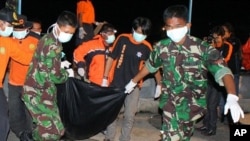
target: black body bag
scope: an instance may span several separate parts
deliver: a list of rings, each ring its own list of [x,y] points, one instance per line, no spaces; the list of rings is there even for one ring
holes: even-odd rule
[[[60,113],[61,118],[66,130],[63,138],[70,139],[86,139],[91,137],[106,129],[106,127],[116,119],[123,104],[126,96],[123,91],[119,89],[111,87],[101,87],[97,85],[88,83],[78,79],[74,78],[69,78],[65,84],[61,84],[57,85],[57,101]]]

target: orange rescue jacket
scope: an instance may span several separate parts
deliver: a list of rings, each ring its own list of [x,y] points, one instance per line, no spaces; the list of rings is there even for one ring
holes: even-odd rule
[[[10,84],[18,86],[22,86],[24,84],[26,77],[27,72],[29,67],[29,65],[24,65],[12,59],[10,61],[10,65],[9,82]],[[27,36],[25,39],[19,40],[16,39],[15,41],[18,47],[19,48],[23,50],[25,52],[29,54],[33,54],[37,46],[38,38],[36,38],[32,36]]]
[[[19,48],[17,47],[16,42],[13,41],[15,40],[9,37],[1,37],[0,35],[0,88],[4,87],[3,86],[3,79],[5,75],[6,69],[10,58],[23,64],[28,65],[30,63],[32,56],[32,54],[27,53],[23,51]]]
[[[91,1],[87,0],[79,0],[77,3],[77,11],[76,9],[77,16],[79,19],[77,20],[81,20],[82,23],[86,23],[91,24],[95,22],[95,12],[94,7]]]
[[[96,35],[93,39],[86,42],[84,42],[75,49],[73,54],[74,58],[74,62],[75,61],[77,65],[77,63],[82,62],[85,64],[86,64],[84,69],[87,73],[87,78],[92,82],[96,84],[101,85],[103,79],[104,69],[105,69],[106,57],[107,49],[104,44],[104,40],[100,35]]]

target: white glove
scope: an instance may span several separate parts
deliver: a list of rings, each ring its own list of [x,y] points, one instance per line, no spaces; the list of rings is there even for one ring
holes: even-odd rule
[[[86,32],[83,27],[80,27],[79,30],[79,38],[82,39],[84,38],[87,33]]]
[[[85,73],[85,70],[82,68],[78,68],[78,74],[82,77],[84,77]]]
[[[65,60],[66,61],[62,61],[61,64],[61,68],[69,68],[71,64],[69,61]]]
[[[244,118],[244,113],[237,101],[238,101],[239,98],[235,95],[233,94],[228,94],[227,97],[227,101],[224,108],[224,112],[225,116],[227,114],[229,109],[230,109],[231,115],[234,122],[234,123],[239,121],[241,115],[242,118]]]
[[[134,88],[137,84],[138,83],[134,83],[132,80],[132,78],[129,83],[125,86],[125,93],[131,93],[134,89]]]
[[[161,92],[161,85],[157,85],[156,88],[154,98],[158,98],[160,96]]]
[[[65,70],[69,73],[69,76],[67,77],[74,77],[74,72],[72,68],[68,69]]]
[[[107,79],[103,79],[102,82],[101,86],[104,87],[108,87],[108,80]]]

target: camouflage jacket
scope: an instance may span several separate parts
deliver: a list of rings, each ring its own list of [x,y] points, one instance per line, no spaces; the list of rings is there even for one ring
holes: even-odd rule
[[[160,68],[161,68],[163,73],[162,82],[162,90],[163,94],[161,95],[160,104],[160,108],[163,108],[168,100],[171,104],[167,106],[170,110],[170,112],[177,111],[178,108],[189,111],[185,113],[192,113],[191,118],[201,112],[200,107],[203,109],[206,108],[206,103],[205,96],[207,85],[207,73],[209,70],[215,78],[216,82],[220,84],[220,85],[224,85],[221,79],[225,74],[231,74],[230,70],[225,63],[217,63],[219,59],[222,59],[222,57],[218,51],[207,43],[197,38],[191,36],[187,36],[186,40],[182,45],[178,45],[173,42],[169,39],[164,39],[160,41],[154,45],[154,49],[151,53],[149,58],[146,62],[146,66],[150,72],[154,72]],[[198,107],[199,110],[196,109],[182,108],[186,106],[187,107]],[[175,105],[171,110],[171,106]]]
[[[26,78],[24,85],[24,93],[27,94],[37,95],[42,95],[43,91],[45,91],[50,95],[55,95],[56,91],[56,89],[55,84],[59,84],[64,82],[66,81],[68,77],[68,73],[65,69],[61,69],[60,65],[61,63],[61,57],[62,45],[55,38],[51,32],[50,34],[44,35],[40,40],[38,43],[37,48],[33,56]],[[37,92],[40,91],[41,93]]]

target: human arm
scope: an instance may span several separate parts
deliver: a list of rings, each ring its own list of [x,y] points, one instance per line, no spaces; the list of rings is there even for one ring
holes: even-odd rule
[[[244,113],[243,111],[238,103],[238,99],[240,99],[236,96],[235,92],[236,93],[234,81],[233,77],[230,75],[226,75],[221,79],[223,79],[224,85],[228,94],[227,96],[227,100],[225,105],[224,112],[225,116],[228,112],[229,109],[233,120],[233,122],[238,122],[240,118],[240,117],[244,118]]]
[[[222,79],[223,82],[226,89],[227,93],[234,94],[236,93],[236,90],[234,80],[232,75],[228,74],[226,74]]]
[[[93,49],[93,45],[92,44],[88,42],[85,42],[83,43],[78,46],[77,47],[74,51],[73,54],[73,58],[75,63],[77,67],[77,71],[80,76],[83,77],[84,77],[86,73],[85,70],[87,68],[86,63],[84,57],[85,59],[85,57],[91,49],[92,47]]]
[[[235,94],[235,87],[233,78],[229,76],[224,76],[223,78],[224,84],[226,88],[228,95],[227,94],[227,99],[224,110],[224,112],[225,116],[228,112],[229,109],[231,114],[233,121],[234,122],[238,122],[240,118],[244,118],[244,113],[239,104],[238,103],[239,98]],[[233,92],[234,92],[234,93],[230,93]]]
[[[233,52],[233,48],[232,44],[226,41],[224,42],[226,46],[227,45],[226,53],[225,54],[224,58],[225,62],[227,62],[228,64],[228,62],[231,58]]]
[[[155,74],[156,86],[155,95],[154,93],[154,98],[158,98],[160,96],[161,92],[161,82],[162,78],[160,70],[158,70]]]
[[[224,114],[227,114],[229,109],[230,109],[232,117],[234,122],[236,122],[239,120],[240,116],[244,118],[244,114],[241,108],[238,103],[238,99],[239,99],[236,95],[235,85],[232,72],[231,71],[227,66],[225,62],[223,61],[219,61],[222,57],[217,50],[212,47],[211,47],[209,48],[208,49],[208,64],[208,70],[212,73],[214,77],[216,82],[221,86],[224,86],[228,94],[227,96],[227,100],[225,106]]]
[[[140,80],[150,73],[146,66],[144,66],[137,74],[134,78],[131,79],[129,83],[125,86],[125,93],[129,93],[133,91],[134,88]]]
[[[101,86],[106,87],[110,84],[108,84],[108,79],[109,73],[111,69],[113,62],[114,61],[113,58],[109,57],[108,57],[106,61],[105,67],[104,71],[103,78]]]

